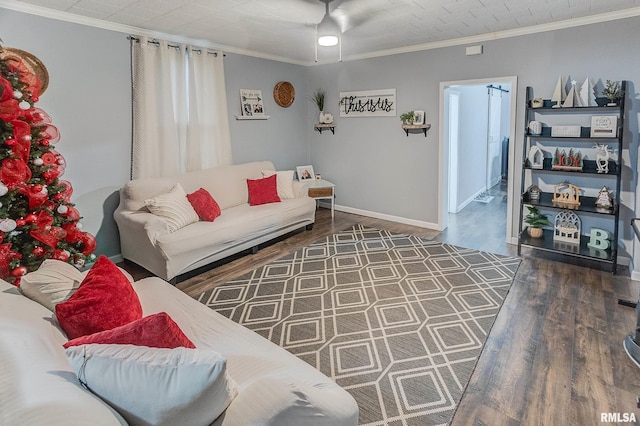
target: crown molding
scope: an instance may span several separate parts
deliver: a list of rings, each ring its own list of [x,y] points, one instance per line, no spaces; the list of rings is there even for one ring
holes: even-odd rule
[[[482,34],[475,36],[465,37],[435,42],[376,51],[355,55],[351,55],[343,58],[343,61],[349,61],[407,53],[477,43],[538,33],[559,30],[581,26],[617,20],[640,16],[640,7],[636,7],[618,11],[610,12],[578,18],[502,31]]]
[[[161,39],[177,43],[181,43],[220,51],[259,58],[274,61],[306,66],[309,62],[296,60],[288,58],[236,47],[213,43],[209,41],[201,39],[197,39],[149,30],[138,27],[121,24],[51,9],[14,0],[0,0],[0,7],[16,11],[48,18],[127,34],[137,36],[143,36]]]
[[[152,37],[231,53],[297,65],[308,66],[325,65],[332,62],[322,62],[304,61],[226,45],[216,44],[206,40],[196,39],[148,30],[141,28],[78,15],[34,5],[14,0],[0,0],[0,7],[8,9],[44,17],[133,35]],[[640,16],[640,7],[621,10],[555,22],[472,36],[396,48],[368,52],[344,57],[342,61],[352,61],[371,58],[470,44],[570,28]]]

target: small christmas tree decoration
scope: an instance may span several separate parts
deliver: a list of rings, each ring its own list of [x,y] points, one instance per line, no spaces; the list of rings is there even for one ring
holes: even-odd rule
[[[566,98],[565,84],[563,80],[562,76],[560,76],[557,82],[552,98],[553,108],[557,108],[561,107]]]
[[[605,186],[599,191],[595,204],[598,210],[605,211],[610,211],[613,207],[613,198],[610,190]]]
[[[96,244],[95,237],[89,233],[80,231],[80,215],[71,202],[72,188],[70,183],[59,178],[64,174],[66,164],[63,157],[51,146],[61,139],[57,128],[51,124],[51,118],[42,110],[34,106],[42,90],[42,82],[16,52],[23,52],[16,49],[4,49],[0,47],[0,278],[19,286],[21,276],[38,268],[45,259],[54,258],[76,265],[83,265],[87,259],[92,260]]]

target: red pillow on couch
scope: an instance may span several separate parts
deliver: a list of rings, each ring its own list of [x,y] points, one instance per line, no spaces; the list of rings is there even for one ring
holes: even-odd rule
[[[247,179],[248,190],[249,194],[249,204],[252,206],[277,202],[281,201],[277,193],[277,185],[276,174],[262,179]]]
[[[160,312],[112,329],[84,336],[71,340],[64,344],[64,348],[86,344],[98,343],[103,344],[131,344],[131,345],[173,349],[178,347],[195,348],[193,344],[166,312]]]
[[[213,222],[217,217],[221,215],[221,210],[218,204],[208,191],[203,188],[201,188],[196,191],[187,195],[187,198],[201,220],[206,221]]]
[[[114,263],[105,256],[101,255],[86,276],[75,293],[67,301],[56,304],[56,316],[59,323],[69,338],[72,339],[121,326],[142,318],[142,309],[137,295],[130,282]]]

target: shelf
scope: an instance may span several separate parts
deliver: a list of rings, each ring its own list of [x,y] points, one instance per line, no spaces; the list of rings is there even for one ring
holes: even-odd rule
[[[270,118],[270,116],[266,115],[259,115],[249,116],[235,115],[235,119],[238,120],[266,120]]]
[[[615,246],[618,241],[611,241],[613,247],[605,250],[599,249],[594,249],[587,246],[590,236],[581,235],[580,241],[580,245],[573,245],[562,242],[554,242],[553,237],[554,231],[545,229],[542,238],[531,238],[527,232],[527,227],[520,233],[520,245],[538,250],[561,254],[580,258],[614,263],[617,253]]]
[[[322,133],[323,130],[329,130],[333,133],[331,134],[335,134],[335,129],[336,125],[334,124],[315,124],[314,127],[314,129],[320,133]]]
[[[525,160],[524,169],[540,172],[544,172],[568,174],[586,174],[600,176],[617,176],[619,168],[617,162],[612,160],[608,160],[608,173],[598,173],[596,162],[595,160],[583,160],[583,167],[582,171],[560,170],[556,170],[552,169],[552,158],[545,158],[543,161],[543,168],[541,169],[531,167],[529,160]]]
[[[571,113],[596,112],[600,112],[604,111],[617,112],[622,108],[622,105],[618,105],[614,106],[599,106],[577,107],[541,107],[535,108],[527,105],[527,110],[530,110],[531,112],[550,113],[556,114],[557,113],[567,112]]]
[[[567,137],[569,136],[557,137],[551,136],[551,127],[542,127],[542,133],[538,135],[527,133],[526,136],[533,140],[541,140],[539,139],[558,141],[574,142],[607,143],[620,143],[620,137],[590,137],[590,127],[581,127],[581,133],[580,137]],[[622,133],[618,127],[618,134]]]
[[[427,130],[431,129],[431,124],[417,125],[408,125],[404,124],[403,123],[402,128],[405,132],[408,138],[410,131],[411,130],[423,131],[425,138],[427,135]]]
[[[575,209],[568,209],[570,210],[578,212],[614,216],[617,214],[616,204],[614,202],[614,209],[610,210],[606,210],[598,208],[595,205],[597,197],[580,196],[580,206]],[[531,201],[528,192],[525,192],[522,196],[522,203],[537,207],[548,208],[556,210],[563,210],[567,208],[558,206],[553,204],[553,193],[541,192],[539,201]]]
[[[519,224],[518,255],[522,246],[550,254],[551,258],[569,262],[571,257],[581,260],[593,260],[610,264],[612,273],[617,271],[617,249],[619,242],[620,213],[623,206],[621,202],[621,181],[625,155],[624,139],[625,135],[625,97],[621,98],[616,106],[562,107],[553,108],[546,99],[543,107],[533,108],[530,103],[535,99],[533,87],[526,87],[526,93],[522,155],[521,184],[521,196],[519,212]],[[590,236],[582,236],[580,244],[576,245],[562,242],[554,242],[554,229],[545,229],[542,240],[529,237],[524,220],[527,214],[525,205],[558,212],[567,209],[553,204],[553,192],[541,192],[539,199],[534,202],[530,200],[528,186],[557,181],[581,178],[584,188],[588,193],[595,194],[605,184],[615,196],[612,210],[595,207],[597,197],[580,196],[580,205],[573,209],[569,209],[579,216],[592,216],[587,218],[592,226],[604,225],[608,228],[612,228],[610,235],[611,246],[608,250],[594,249],[587,246]],[[596,144],[611,146],[616,153],[607,160],[608,173],[598,173],[596,159],[597,154],[586,154],[590,159],[582,159],[582,170],[554,170],[552,166],[556,148],[567,153],[572,149],[576,154],[582,150],[593,150]],[[551,135],[553,126],[572,126],[578,123],[586,124],[585,118],[589,115],[609,115],[617,117],[616,137],[591,137],[591,127],[579,126],[580,131],[577,137]],[[549,118],[554,124],[543,127],[540,135],[531,134],[528,129],[530,123],[541,118]],[[539,158],[540,153],[532,151],[532,146],[537,146],[544,156],[541,168],[533,168],[528,155],[533,155]],[[621,81],[621,93],[627,93],[628,81]],[[576,115],[581,115],[576,123]],[[545,176],[553,173],[557,176]]]

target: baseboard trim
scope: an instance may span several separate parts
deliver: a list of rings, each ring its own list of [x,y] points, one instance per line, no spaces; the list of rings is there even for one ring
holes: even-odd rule
[[[117,255],[112,255],[107,257],[115,264],[123,262],[124,260],[123,256],[120,254],[115,254]]]
[[[412,219],[381,213],[360,209],[339,205],[335,205],[335,210],[358,215],[404,224],[414,226],[441,231],[442,231],[441,227],[437,224],[429,222]],[[323,207],[330,208],[332,204],[328,203],[320,202]]]

